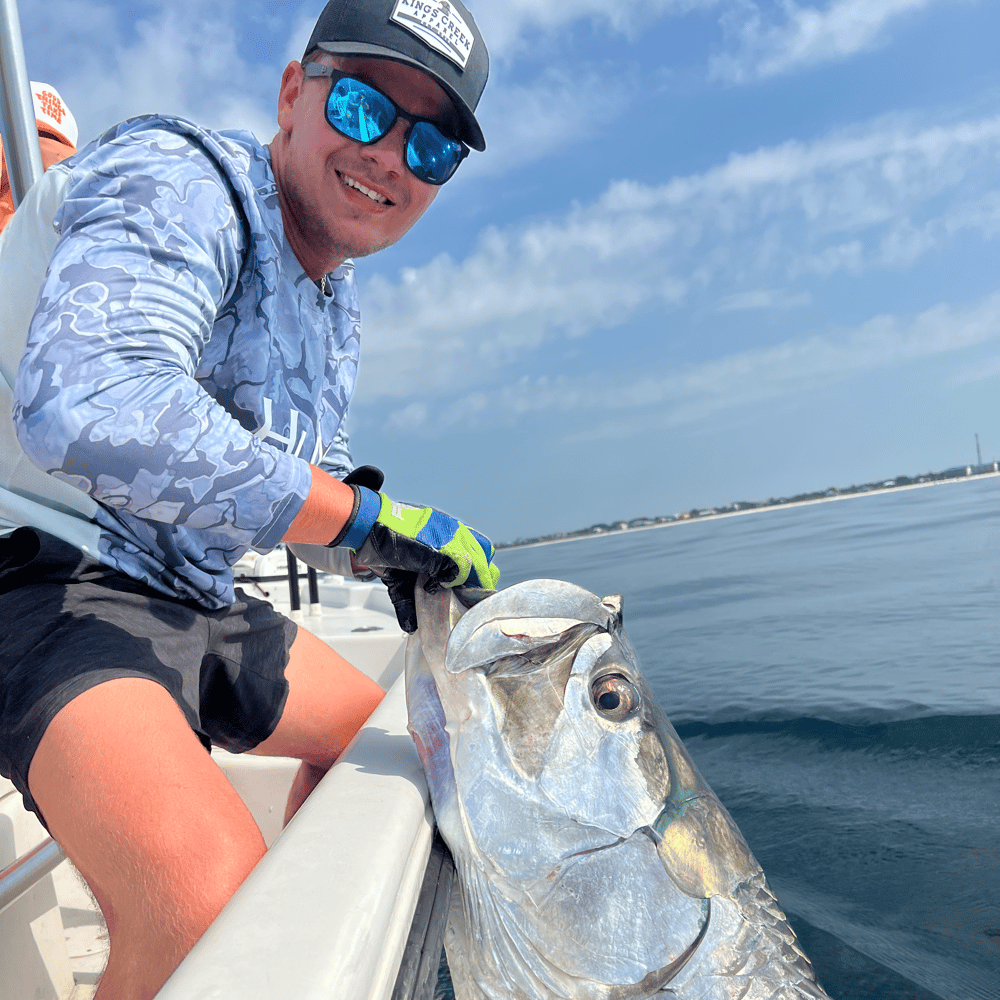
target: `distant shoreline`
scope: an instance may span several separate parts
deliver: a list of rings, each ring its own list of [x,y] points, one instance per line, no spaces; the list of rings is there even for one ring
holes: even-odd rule
[[[1000,478],[1000,472],[987,472],[944,479],[932,480],[920,483],[912,483],[895,487],[887,487],[852,493],[842,493],[805,500],[759,506],[738,510],[707,514],[646,525],[612,529],[597,533],[576,535],[505,545],[499,551],[573,542],[635,532],[666,528],[718,519],[727,518],[843,500],[911,490],[948,484],[968,482],[988,478]]]

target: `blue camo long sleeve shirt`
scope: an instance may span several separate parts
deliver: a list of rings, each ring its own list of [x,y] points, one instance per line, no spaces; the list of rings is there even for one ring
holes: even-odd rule
[[[93,518],[100,530],[99,559],[163,592],[216,608],[234,600],[231,565],[248,550],[267,551],[281,539],[305,500],[311,480],[309,461],[340,477],[352,468],[342,424],[356,378],[361,329],[352,264],[346,263],[330,275],[324,291],[308,278],[286,241],[268,149],[247,132],[213,133],[176,118],[148,117],[125,122],[55,169],[68,171],[64,200],[53,221],[60,235],[40,295],[15,386],[14,420],[19,442],[33,463],[98,500]]]

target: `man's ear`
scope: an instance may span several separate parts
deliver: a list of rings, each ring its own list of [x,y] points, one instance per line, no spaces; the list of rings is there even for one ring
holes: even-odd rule
[[[301,96],[304,83],[306,79],[301,63],[293,60],[286,67],[283,73],[278,98],[278,113],[277,118],[280,129],[289,134],[292,128],[294,107]]]

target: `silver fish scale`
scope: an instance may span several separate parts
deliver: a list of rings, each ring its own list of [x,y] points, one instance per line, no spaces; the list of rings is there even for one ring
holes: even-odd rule
[[[655,997],[695,1000],[829,1000],[757,863],[728,813],[704,781],[654,698],[621,627],[621,603],[560,581],[534,580],[485,597],[469,611],[450,590],[430,595],[417,587],[418,630],[407,642],[406,677],[410,727],[424,764],[438,826],[456,861],[457,881],[445,943],[457,1000],[640,1000]],[[609,684],[625,701],[606,704],[597,694]]]
[[[668,986],[661,994],[682,1000],[830,1000],[817,983],[812,965],[802,950],[761,870],[736,887],[729,900],[713,899],[713,917],[719,917],[728,903],[740,918],[728,935],[721,940],[706,939],[704,953]]]

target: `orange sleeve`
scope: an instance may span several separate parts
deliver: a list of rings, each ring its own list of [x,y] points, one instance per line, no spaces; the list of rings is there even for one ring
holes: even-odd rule
[[[6,162],[3,152],[2,142],[0,142],[0,233],[4,228],[14,212],[13,198],[9,180]]]

